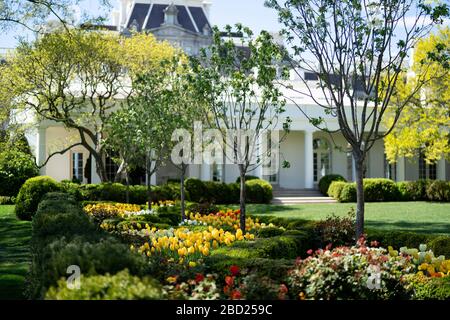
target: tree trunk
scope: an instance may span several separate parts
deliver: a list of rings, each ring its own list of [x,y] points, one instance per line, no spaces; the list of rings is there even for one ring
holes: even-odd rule
[[[186,218],[185,211],[185,190],[184,186],[185,174],[187,166],[183,162],[181,165],[180,185],[180,191],[181,209],[181,214],[183,222]]]
[[[245,233],[246,229],[246,201],[245,203],[246,197],[246,191],[245,176],[245,172],[243,169],[243,165],[239,165],[240,175],[240,227],[243,233]]]
[[[151,161],[149,160],[147,160],[147,177],[146,181],[147,189],[148,209],[149,210],[153,209],[152,208],[152,199],[151,182],[151,178],[152,174],[151,169]]]
[[[364,196],[363,180],[364,174],[364,157],[360,155],[356,155],[355,158],[356,183],[356,197],[357,201],[356,216],[356,240],[358,241],[364,233],[364,213],[365,209]]]
[[[129,194],[129,188],[130,184],[129,179],[129,174],[128,169],[125,169],[125,173],[126,187],[126,203],[130,203]]]
[[[102,183],[103,182],[108,182],[108,178],[107,176],[106,169],[103,162],[103,154],[100,154],[96,152],[92,154],[95,159],[96,163],[96,171]]]

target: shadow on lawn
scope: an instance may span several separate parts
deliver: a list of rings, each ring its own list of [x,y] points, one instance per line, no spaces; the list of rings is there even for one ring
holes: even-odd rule
[[[24,299],[23,293],[25,277],[28,271],[30,255],[29,250],[29,244],[31,233],[31,223],[26,221],[19,221],[15,216],[13,207],[11,206],[11,210],[5,213],[0,212],[0,300],[5,299]],[[6,209],[5,207],[1,208],[0,209]]]
[[[367,227],[380,230],[399,231],[406,231],[418,233],[431,234],[441,234],[450,235],[450,223],[443,223],[423,222],[397,221],[393,222],[379,221],[373,221],[367,220],[365,224]]]

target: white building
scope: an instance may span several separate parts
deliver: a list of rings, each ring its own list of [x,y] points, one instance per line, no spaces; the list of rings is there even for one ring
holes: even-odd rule
[[[354,165],[351,153],[347,153],[347,144],[341,133],[333,134],[331,140],[329,135],[314,128],[294,104],[287,104],[285,116],[292,118],[291,131],[280,147],[281,158],[291,163],[289,168],[279,168],[278,173],[269,177],[260,177],[270,181],[275,186],[288,189],[307,189],[316,188],[318,180],[324,175],[332,173],[341,175],[350,180],[355,180]],[[197,54],[200,48],[207,46],[211,40],[211,26],[209,18],[211,2],[203,0],[121,0],[120,10],[113,12],[113,24],[110,29],[125,33],[134,28],[139,31],[147,30],[155,34],[157,38],[168,40],[173,44],[181,47],[189,54]],[[366,166],[366,177],[386,177],[398,181],[424,179],[435,179],[450,180],[450,163],[443,159],[432,165],[427,165],[422,157],[413,160],[399,159],[395,165],[388,165],[385,157],[383,140],[379,140],[370,151]],[[41,174],[51,176],[58,180],[77,178],[84,182],[99,183],[100,179],[95,172],[95,162],[90,160],[89,152],[82,147],[77,147],[62,155],[54,156],[42,170]],[[77,137],[59,124],[43,122],[38,126],[36,136],[32,137],[38,163],[43,161],[54,147],[67,141],[72,136]],[[205,180],[216,180],[233,183],[239,175],[236,165],[209,165],[204,164],[189,166],[188,176],[195,177]],[[300,95],[292,97],[292,90],[288,94],[312,117],[323,116],[330,130],[338,130],[337,120],[324,112],[313,100]],[[158,171],[153,183],[162,183],[171,178],[177,178],[178,171],[168,166]],[[115,167],[110,159],[104,159],[111,176],[115,175]],[[295,87],[305,86],[302,82],[293,75],[290,82]],[[318,89],[313,93],[317,100],[324,100],[322,91]],[[249,174],[261,176],[261,169]],[[316,81],[313,74],[309,74],[310,82]]]

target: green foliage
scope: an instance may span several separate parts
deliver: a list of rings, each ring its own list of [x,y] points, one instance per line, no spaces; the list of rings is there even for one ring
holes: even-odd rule
[[[204,182],[198,179],[194,178],[189,178],[185,180],[185,185],[187,196],[187,200],[194,202],[200,202],[204,200],[206,193],[207,195],[207,190],[205,185]]]
[[[436,180],[429,184],[427,188],[426,189],[426,195],[428,200],[433,201],[446,202],[450,202],[450,182],[446,181],[442,181]]]
[[[273,197],[272,191],[272,187],[270,183],[264,180],[258,179],[254,179],[246,182],[246,191],[247,191],[246,195],[248,203],[270,203]]]
[[[318,186],[321,193],[326,196],[327,195],[329,194],[329,188],[333,181],[339,181],[346,182],[346,179],[340,175],[336,174],[330,174],[322,177],[319,181]]]
[[[15,198],[13,197],[4,196],[0,196],[0,205],[13,205],[15,201]]]
[[[38,177],[30,178],[23,184],[20,190],[16,199],[16,204],[15,211],[18,218],[22,220],[31,220],[37,209],[39,203],[46,193],[50,192],[59,191],[60,187],[57,182],[50,177],[46,176],[40,176]]]
[[[337,200],[340,202],[345,202],[343,203],[350,202],[356,202],[356,184],[354,183],[348,183],[343,186],[340,193],[339,192],[339,197]]]
[[[435,255],[436,256],[444,255],[447,259],[450,259],[450,237],[448,236],[440,236],[431,240],[428,244],[429,249],[431,249]]]
[[[0,196],[16,196],[24,182],[28,179],[37,176],[39,172],[33,158],[30,154],[15,150],[5,150],[0,153]]]
[[[335,199],[339,199],[342,190],[347,183],[346,182],[338,181],[333,181],[330,185],[328,189],[328,196],[332,197]]]
[[[398,190],[397,186],[394,181],[388,179],[376,178],[372,178],[368,179],[364,179],[364,193],[365,201],[369,202],[390,201],[394,201],[400,199],[400,194]]]
[[[46,294],[45,299],[50,300],[151,300],[163,298],[163,291],[159,282],[151,278],[147,277],[140,278],[129,274],[128,270],[123,270],[114,275],[105,274],[105,275],[86,276],[82,275],[80,279],[81,283],[80,289],[76,290],[67,288],[67,281],[64,279],[59,280],[56,287],[51,287]]]
[[[259,179],[259,177],[251,175],[245,175],[245,181],[256,180],[254,179]],[[238,183],[240,183],[240,176],[238,176],[235,182]]]
[[[414,233],[413,232],[397,231],[385,231],[367,230],[367,242],[375,241],[379,242],[380,246],[386,248],[389,246],[396,248],[400,248],[405,246],[409,248],[418,248],[422,244],[427,243],[436,237],[434,235]]]
[[[278,236],[284,234],[285,230],[281,229],[277,227],[264,227],[266,228],[261,228],[257,230],[257,236],[261,238],[268,238]]]
[[[436,278],[432,278],[424,276],[419,275],[415,275],[407,279],[410,284],[410,289],[412,292],[412,299],[423,300],[450,300],[450,277]]]

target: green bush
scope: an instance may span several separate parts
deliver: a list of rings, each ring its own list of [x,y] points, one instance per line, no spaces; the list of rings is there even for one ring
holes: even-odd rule
[[[346,203],[349,202],[356,202],[356,184],[354,183],[347,183],[342,189],[337,200],[340,202]]]
[[[427,180],[419,180],[415,181],[409,181],[401,182],[397,183],[398,188],[401,196],[401,199],[405,201],[418,201],[427,200],[426,190],[427,186],[431,183]]]
[[[31,155],[17,150],[8,150],[0,153],[0,196],[16,196],[20,189],[27,179],[37,176],[39,171]]]
[[[400,193],[397,186],[395,182],[389,179],[375,178],[369,179],[364,179],[364,193],[365,201],[370,202],[394,201],[398,201],[400,198]]]
[[[80,279],[81,283],[80,289],[75,290],[67,288],[67,281],[63,278],[58,281],[57,287],[51,287],[47,292],[45,299],[50,300],[151,300],[163,298],[163,291],[159,282],[151,278],[147,277],[140,278],[129,274],[128,270],[124,270],[114,275],[104,275],[86,276],[82,275]]]
[[[259,177],[251,175],[246,175],[245,177],[245,181],[247,181],[259,179]],[[241,180],[240,176],[238,177],[237,178],[235,182],[239,184]]]
[[[273,198],[272,185],[268,182],[264,180],[258,179],[254,179],[246,182],[246,200],[250,203],[270,203]]]
[[[433,239],[428,243],[428,247],[432,250],[435,255],[436,256],[443,255],[448,259],[450,259],[450,237],[448,236],[440,236]]]
[[[367,240],[370,244],[371,241],[378,241],[380,245],[385,248],[391,246],[397,249],[405,246],[409,248],[418,248],[422,244],[427,243],[435,238],[437,236],[433,235],[423,234],[404,231],[387,231],[371,230],[367,230]]]
[[[138,275],[142,274],[145,267],[145,261],[143,257],[130,251],[127,245],[121,243],[113,237],[107,237],[91,242],[86,241],[86,237],[81,236],[68,240],[64,238],[55,240],[40,250],[33,260],[30,274],[32,279],[30,289],[32,298],[42,298],[50,286],[55,285],[60,278],[66,276],[68,266],[74,265],[79,266],[82,274],[87,276],[98,274],[115,273],[127,268],[133,274]]]
[[[330,174],[322,177],[319,181],[318,185],[320,192],[324,195],[328,195],[329,188],[332,182],[337,181],[346,182],[346,180],[343,176],[336,174]]]
[[[277,227],[264,227],[266,228],[262,228],[258,229],[257,233],[258,237],[263,238],[268,238],[277,236],[281,235],[285,233],[285,230],[282,229]]]
[[[431,201],[448,202],[450,201],[450,182],[437,180],[429,184],[426,189],[426,193],[427,199]]]
[[[46,176],[40,176],[38,177],[30,178],[22,186],[16,199],[16,203],[15,210],[17,217],[22,220],[31,220],[33,216],[36,212],[38,205],[46,193],[51,192],[60,191],[60,187],[58,183],[50,177]]]
[[[340,198],[340,193],[341,195],[342,190],[347,184],[346,182],[338,181],[333,181],[330,185],[328,189],[328,196],[332,197],[337,200]]]
[[[412,292],[412,299],[423,300],[450,300],[450,277],[436,278],[432,278],[424,276],[418,275],[414,275],[408,279],[410,283],[410,289]]]
[[[185,184],[186,196],[187,200],[194,202],[203,202],[205,199],[206,201],[205,196],[207,196],[207,189],[203,181],[200,180],[195,178],[190,178],[186,179]]]

